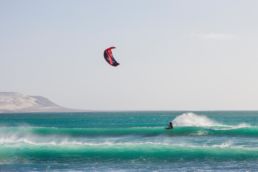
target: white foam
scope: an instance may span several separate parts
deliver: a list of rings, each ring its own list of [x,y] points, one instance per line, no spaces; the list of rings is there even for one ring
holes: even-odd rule
[[[241,128],[247,128],[252,126],[246,123],[241,123],[236,126],[233,126],[234,129]]]
[[[233,146],[233,142],[229,140],[230,141],[227,141],[217,145],[212,145],[212,147],[221,148],[228,148]],[[236,146],[235,145],[235,147],[236,147]]]
[[[44,139],[31,136],[28,136],[24,138],[20,138],[13,136],[8,138],[0,138],[0,145],[1,149],[4,148],[22,148],[27,147],[31,148],[33,147],[37,147],[66,148],[91,148],[89,147],[96,148],[94,147],[101,148],[105,148],[103,149],[110,148],[131,148],[138,147],[143,148],[151,145],[152,149],[169,148],[175,147],[182,148],[222,148],[220,149],[229,148],[249,148],[251,147],[246,147],[235,145],[231,140],[217,144],[196,143],[186,142],[185,141],[181,142],[175,142],[170,140],[138,141],[122,141],[105,139],[101,142],[94,140],[86,140],[82,139],[74,140],[74,138],[44,138]],[[252,147],[253,149],[257,149],[258,147]]]
[[[207,117],[203,115],[199,115],[189,112],[191,113],[184,113],[178,116],[173,120],[173,124],[177,126],[202,126],[200,127],[206,126],[210,126],[208,127],[215,126],[221,126],[221,124],[215,121],[210,119]]]

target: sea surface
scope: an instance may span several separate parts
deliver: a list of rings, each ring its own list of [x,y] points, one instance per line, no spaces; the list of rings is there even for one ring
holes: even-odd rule
[[[225,171],[258,171],[258,112],[248,111],[221,111],[197,112],[154,111],[150,112],[91,112],[69,113],[30,113],[8,114],[0,114],[0,171],[117,171],[121,172],[134,171]],[[174,125],[174,130],[169,130],[165,129],[170,120]]]

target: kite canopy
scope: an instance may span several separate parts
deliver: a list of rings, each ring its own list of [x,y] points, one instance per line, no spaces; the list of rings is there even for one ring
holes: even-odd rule
[[[107,62],[111,65],[115,67],[119,65],[119,64],[114,58],[112,53],[112,49],[116,48],[114,47],[110,47],[104,50],[104,57]]]

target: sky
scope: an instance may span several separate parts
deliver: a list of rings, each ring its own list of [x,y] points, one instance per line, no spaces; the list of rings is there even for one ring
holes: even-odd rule
[[[258,1],[254,0],[131,0],[46,0],[42,1],[28,0],[0,0],[0,91],[18,92],[30,95],[40,95],[48,98],[58,104],[66,107],[90,110],[258,110],[258,21]],[[103,57],[103,50],[111,46],[115,46],[113,53],[120,66],[116,67],[108,66]]]

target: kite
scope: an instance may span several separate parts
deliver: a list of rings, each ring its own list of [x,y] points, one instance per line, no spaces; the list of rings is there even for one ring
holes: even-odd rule
[[[110,47],[104,50],[104,57],[107,62],[108,63],[113,66],[115,67],[119,65],[119,64],[114,58],[112,53],[112,49],[116,48],[114,47]]]

